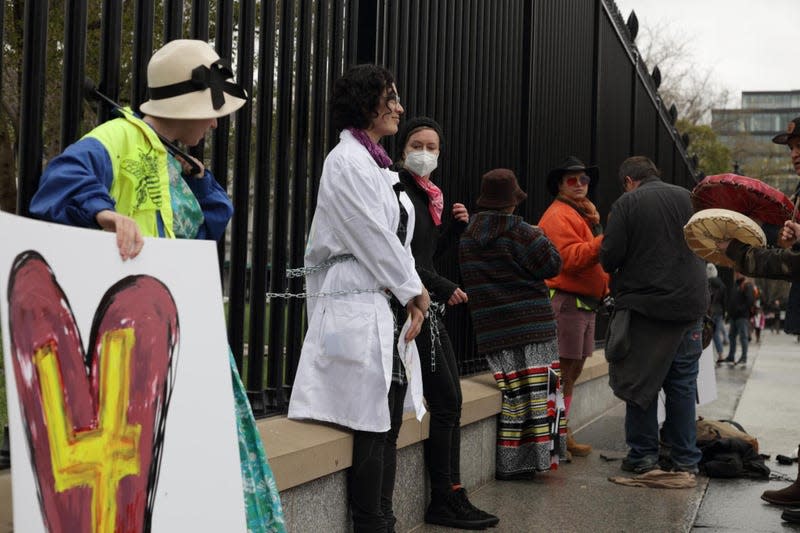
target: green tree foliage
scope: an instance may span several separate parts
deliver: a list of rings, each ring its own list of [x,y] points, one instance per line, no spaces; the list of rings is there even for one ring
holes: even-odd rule
[[[711,175],[729,172],[734,168],[730,149],[719,141],[716,134],[710,126],[701,124],[695,124],[685,119],[680,119],[676,124],[677,129],[683,134],[688,134],[690,140],[688,151],[690,155],[696,155],[698,159],[698,169],[707,175]]]

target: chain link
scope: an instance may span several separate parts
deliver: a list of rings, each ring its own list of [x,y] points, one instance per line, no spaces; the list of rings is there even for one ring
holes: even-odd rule
[[[356,289],[336,291],[329,292],[309,293],[305,292],[297,293],[284,292],[282,293],[273,293],[269,292],[265,293],[266,300],[268,301],[272,299],[303,299],[323,297],[347,295],[352,294],[377,293],[384,293],[383,289],[375,288],[377,289]]]
[[[429,308],[428,316],[431,341],[431,371],[432,373],[436,371],[436,362],[437,344],[441,350],[440,332],[438,325],[438,319],[444,317],[446,306],[439,302],[431,301]]]
[[[385,292],[384,289],[376,288],[371,289],[353,289],[328,292],[310,293],[306,292],[296,293],[285,292],[281,293],[275,293],[267,292],[265,295],[267,301],[274,299],[303,299],[359,294]],[[336,264],[351,261],[357,261],[356,257],[351,254],[342,254],[330,258],[316,265],[308,267],[300,267],[286,270],[286,278],[296,278],[305,277],[310,274],[326,270]]]
[[[300,267],[286,270],[286,278],[295,278],[304,277],[310,274],[325,270],[338,263],[352,261],[356,261],[355,255],[350,254],[344,254],[340,255],[334,256],[316,265],[307,267]]]

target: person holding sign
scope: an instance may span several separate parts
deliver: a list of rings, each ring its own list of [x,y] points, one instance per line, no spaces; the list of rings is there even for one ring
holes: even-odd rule
[[[218,240],[222,236],[234,210],[230,198],[200,161],[178,153],[168,138],[189,146],[196,146],[217,123],[217,119],[236,111],[246,102],[247,93],[234,82],[231,70],[207,42],[181,39],[168,42],[151,57],[147,72],[150,99],[140,105],[141,116],[128,108],[115,108],[116,118],[99,125],[52,160],[41,177],[39,188],[31,200],[30,211],[33,216],[46,220],[79,227],[103,229],[115,233],[118,253],[123,261],[134,259],[144,247],[144,237]],[[247,398],[232,356],[229,354],[234,395],[247,525],[250,531],[285,531],[279,496]]]

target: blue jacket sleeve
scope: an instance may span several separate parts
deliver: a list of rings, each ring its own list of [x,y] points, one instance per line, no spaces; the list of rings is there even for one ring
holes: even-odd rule
[[[66,150],[51,161],[41,176],[39,186],[31,201],[30,212],[35,217],[63,224],[91,228],[99,228],[95,218],[97,213],[106,209],[115,210],[115,203],[109,194],[113,175],[109,154],[98,140],[91,138],[85,138],[69,146]]]
[[[204,222],[198,230],[197,239],[219,240],[222,236],[233,213],[232,203],[226,192],[216,181],[211,173],[207,170],[202,178],[184,178],[201,206],[204,216]]]

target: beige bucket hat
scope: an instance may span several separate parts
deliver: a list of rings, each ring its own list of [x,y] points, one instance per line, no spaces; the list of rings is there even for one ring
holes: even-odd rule
[[[149,95],[150,99],[141,104],[140,111],[149,116],[176,119],[206,119],[223,117],[239,109],[247,100],[247,92],[233,81],[233,74],[228,64],[222,60],[210,44],[201,40],[179,39],[168,42],[154,54],[149,62],[147,72]]]

